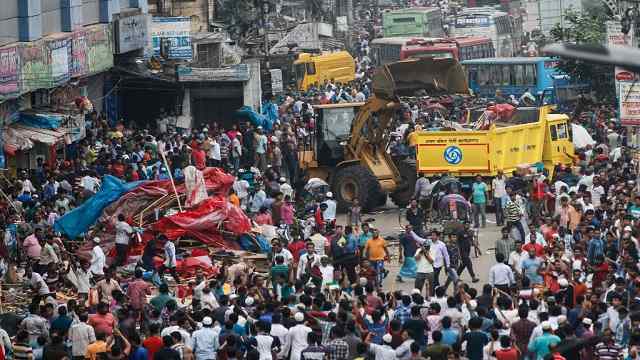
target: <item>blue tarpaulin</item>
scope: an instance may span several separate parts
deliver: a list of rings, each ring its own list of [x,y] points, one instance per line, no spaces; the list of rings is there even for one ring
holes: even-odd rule
[[[74,209],[56,221],[53,228],[58,232],[66,234],[69,238],[73,239],[85,232],[94,224],[101,215],[103,210],[113,202],[119,199],[122,195],[143,183],[143,181],[133,182],[127,183],[111,175],[107,175],[103,177],[101,190],[89,199],[79,207]]]
[[[258,113],[254,111],[251,107],[247,106],[243,106],[238,110],[234,113],[233,118],[236,119],[246,119],[250,121],[255,127],[260,126],[267,131],[270,131],[273,125],[273,122],[269,120],[266,116]]]
[[[19,124],[36,128],[51,129],[51,130],[58,129],[62,121],[62,115],[56,114],[34,113],[29,113],[21,112],[18,119],[17,123]]]

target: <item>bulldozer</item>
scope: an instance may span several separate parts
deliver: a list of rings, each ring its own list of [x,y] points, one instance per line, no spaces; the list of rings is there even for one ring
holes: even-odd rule
[[[413,196],[417,176],[415,159],[393,158],[388,150],[392,122],[400,106],[400,97],[419,94],[431,96],[469,93],[463,69],[455,59],[445,58],[423,58],[406,60],[388,64],[376,69],[372,79],[372,96],[364,103],[344,103],[313,106],[317,115],[315,129],[312,139],[298,154],[301,169],[306,178],[321,178],[329,184],[340,209],[347,210],[357,198],[361,207],[366,211],[385,204],[389,195],[396,206],[405,207]]]

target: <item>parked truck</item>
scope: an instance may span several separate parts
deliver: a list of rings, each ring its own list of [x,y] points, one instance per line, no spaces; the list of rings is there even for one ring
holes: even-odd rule
[[[542,164],[551,177],[556,165],[572,165],[574,158],[574,147],[572,141],[572,131],[568,116],[563,114],[553,114],[551,105],[538,108],[529,108],[519,109],[515,116],[517,124],[495,124],[487,131],[426,131],[418,133],[417,142],[417,171],[428,176],[446,174],[464,179],[480,175],[484,177],[494,177],[500,169],[506,174],[510,174],[521,166]]]
[[[316,55],[305,53],[299,54],[298,58],[294,63],[295,75],[298,89],[306,91],[315,84],[322,85],[325,80],[329,80],[343,83],[347,83],[355,80],[355,62],[352,56],[346,50]]]

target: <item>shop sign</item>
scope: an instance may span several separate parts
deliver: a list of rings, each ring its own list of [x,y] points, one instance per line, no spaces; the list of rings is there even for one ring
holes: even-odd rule
[[[0,98],[8,95],[17,94],[19,90],[18,76],[19,62],[18,46],[9,47],[0,49]]]
[[[270,69],[271,80],[272,94],[275,95],[280,94],[284,92],[283,82],[282,71],[281,69]]]
[[[51,73],[51,69],[47,60],[46,51],[43,41],[34,41],[36,42],[23,43],[19,49],[21,67],[20,68],[20,88],[22,93],[24,93],[43,88],[48,88],[52,82]]]
[[[120,54],[135,50],[142,49],[147,45],[149,33],[148,24],[148,15],[142,14],[119,19],[114,22],[115,42],[115,53]]]
[[[620,118],[622,126],[640,126],[640,83],[632,83],[625,82],[620,83],[619,98]]]
[[[81,76],[86,75],[88,71],[87,56],[87,38],[85,30],[80,30],[73,33],[72,38],[72,53],[71,66],[71,77],[77,77]]]
[[[105,71],[114,66],[114,59],[112,50],[111,33],[109,27],[104,25],[99,25],[87,31],[87,52],[88,74],[93,74]]]
[[[71,57],[71,38],[52,40],[47,43],[49,54],[51,70],[52,86],[57,86],[65,83],[70,79]]]
[[[153,17],[151,27],[152,44],[154,55],[160,57],[161,43],[163,40],[167,42],[167,55],[168,59],[176,59],[191,60],[193,56],[190,33],[191,27],[191,21],[190,17]]]
[[[249,69],[247,64],[240,64],[225,68],[198,68],[186,66],[178,66],[177,73],[178,81],[183,82],[216,81],[214,82],[244,82],[250,79]]]

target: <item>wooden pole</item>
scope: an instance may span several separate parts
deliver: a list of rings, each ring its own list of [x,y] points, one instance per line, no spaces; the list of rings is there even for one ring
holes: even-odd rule
[[[176,199],[178,203],[179,211],[181,212],[183,211],[179,197],[173,178],[172,173],[166,158],[163,150],[160,150],[160,153],[163,160],[164,165],[169,175],[170,180],[175,194],[176,195]]]

